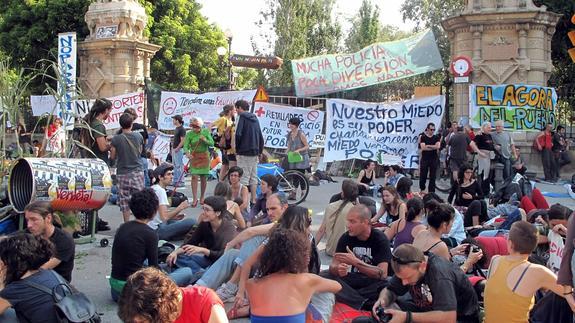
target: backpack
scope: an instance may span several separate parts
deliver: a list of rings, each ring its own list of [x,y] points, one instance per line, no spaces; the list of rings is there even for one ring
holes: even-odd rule
[[[167,193],[168,197],[171,197],[171,207],[176,207],[186,200],[188,200],[187,196],[183,193],[177,191],[167,190]]]
[[[58,281],[60,283],[51,289],[45,286],[29,281],[23,280],[22,282],[29,286],[52,296],[58,320],[61,323],[100,323],[101,319],[99,315],[96,311],[95,305],[82,293],[78,291],[54,271],[50,270],[50,272]]]

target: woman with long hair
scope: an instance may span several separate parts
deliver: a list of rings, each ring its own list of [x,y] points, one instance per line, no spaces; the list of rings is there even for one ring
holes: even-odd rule
[[[202,207],[202,212],[199,217],[201,222],[191,235],[181,246],[170,254],[167,258],[166,263],[171,266],[184,267],[190,267],[194,273],[202,271],[218,259],[224,252],[226,244],[235,236],[236,232],[235,226],[229,218],[231,217],[227,210],[227,204],[225,198],[218,196],[211,196],[206,198]]]
[[[405,219],[398,219],[391,224],[389,229],[384,232],[389,241],[393,241],[393,249],[404,243],[408,243],[411,244],[416,236],[426,228],[422,223],[424,212],[424,204],[422,199],[418,197],[415,197],[407,201],[406,205],[407,207],[407,213]]]
[[[481,186],[483,193],[488,195],[490,192],[490,186],[492,178],[491,175],[491,162],[495,157],[495,146],[491,135],[492,127],[490,122],[484,122],[481,126],[481,130],[480,134],[476,135],[474,141],[476,144],[479,151],[478,158],[478,170],[477,172],[481,179]]]
[[[327,238],[325,251],[328,255],[332,256],[335,252],[339,239],[347,229],[346,226],[346,215],[351,208],[358,203],[358,198],[359,192],[357,183],[351,179],[347,179],[342,182],[342,199],[338,201],[329,204],[324,213],[324,217],[321,225],[316,234],[315,239],[316,243],[319,243],[325,234]]]
[[[310,168],[309,147],[308,141],[303,131],[298,128],[302,120],[296,117],[294,117],[289,119],[288,124],[289,131],[287,135],[287,154],[292,153],[298,153],[301,157],[301,161],[295,162],[289,162],[288,165],[290,170],[297,170],[305,176],[305,172]],[[305,181],[297,179],[294,183],[296,190],[292,191],[287,199],[296,200],[297,188],[300,187],[302,191],[307,189]]]
[[[238,229],[242,230],[246,228],[246,223],[244,218],[241,212],[241,210],[237,203],[232,200],[232,192],[231,185],[226,182],[219,182],[216,186],[214,190],[214,196],[220,196],[225,198],[227,206],[226,208],[228,212],[232,215],[231,219],[235,221],[237,225]]]
[[[336,281],[323,278],[314,274],[307,273],[307,256],[309,252],[309,245],[306,235],[291,229],[277,229],[272,233],[268,242],[265,246],[260,259],[259,273],[257,277],[250,280],[246,283],[246,288],[250,302],[251,310],[251,322],[275,322],[279,320],[305,323],[305,311],[314,293],[323,292],[337,293],[342,286]]]
[[[235,131],[234,119],[237,112],[235,106],[231,104],[228,104],[223,106],[220,116],[211,126],[213,130],[211,131],[215,131],[220,139],[219,142],[213,143],[222,151],[222,165],[219,174],[219,180],[224,181],[230,168],[237,165],[237,162],[234,149],[232,148],[231,141]]]
[[[397,191],[393,186],[388,185],[382,188],[382,204],[375,217],[372,218],[372,223],[376,223],[380,222],[381,217],[385,214],[386,215],[385,222],[388,226],[394,221],[405,218],[407,210],[406,204],[402,200],[399,195]]]
[[[112,108],[112,102],[109,100],[104,98],[96,99],[91,109],[82,121],[82,126],[80,132],[80,142],[91,151],[81,150],[81,154],[83,158],[91,158],[95,157],[104,160],[109,166],[110,162],[108,157],[108,153],[112,145],[108,142],[105,127],[103,123],[110,115]]]
[[[484,222],[488,220],[487,211],[487,206],[483,199],[484,198],[481,186],[475,178],[475,174],[473,168],[467,164],[461,166],[459,171],[457,185],[458,185],[456,197],[454,205],[459,208],[459,212],[464,213],[464,225],[467,229],[475,226],[479,227]]]
[[[183,147],[190,161],[190,172],[192,176],[191,183],[193,203],[192,201],[192,207],[196,207],[198,203],[197,195],[198,179],[200,180],[200,197],[199,201],[201,205],[203,205],[205,192],[207,185],[207,176],[209,175],[210,167],[209,163],[210,161],[208,148],[214,145],[213,139],[208,129],[203,129],[203,120],[198,117],[193,117],[191,120],[192,131],[187,132],[184,141],[184,145]]]
[[[375,183],[376,175],[375,173],[376,165],[375,161],[369,159],[364,162],[363,168],[358,175],[357,182],[359,190],[359,195],[363,195],[371,191],[373,194],[377,194],[377,189],[374,187]]]
[[[54,254],[53,245],[47,240],[28,233],[18,233],[0,239],[0,282],[4,287],[0,292],[0,321],[4,322],[15,313],[8,308],[12,307],[20,322],[38,322],[55,323],[60,322],[56,314],[53,296],[30,286],[26,282],[38,284],[51,290],[60,284],[54,271],[41,269],[42,265],[49,261]]]

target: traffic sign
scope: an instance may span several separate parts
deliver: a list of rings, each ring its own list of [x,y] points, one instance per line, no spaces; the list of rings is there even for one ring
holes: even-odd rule
[[[255,102],[269,102],[269,97],[263,86],[259,85],[256,93],[254,99]]]

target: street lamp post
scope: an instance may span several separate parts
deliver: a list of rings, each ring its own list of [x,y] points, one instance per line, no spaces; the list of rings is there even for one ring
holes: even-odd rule
[[[231,47],[233,36],[231,29],[225,29],[224,34],[228,43],[228,48],[221,46],[217,48],[217,53],[221,61],[222,67],[227,67],[228,80],[227,89],[232,91],[234,81],[232,69],[232,64],[230,59],[231,57]],[[224,63],[223,59],[227,52],[227,62]]]

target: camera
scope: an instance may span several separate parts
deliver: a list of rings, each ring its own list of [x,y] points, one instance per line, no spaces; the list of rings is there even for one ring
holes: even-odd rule
[[[466,253],[469,254],[470,254],[472,250],[473,253],[476,253],[480,251],[480,248],[479,247],[475,245],[469,244],[467,247]]]
[[[384,308],[380,306],[380,307],[377,308],[376,312],[378,319],[382,322],[389,322],[391,321],[393,316],[390,314],[385,312]]]

